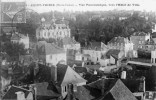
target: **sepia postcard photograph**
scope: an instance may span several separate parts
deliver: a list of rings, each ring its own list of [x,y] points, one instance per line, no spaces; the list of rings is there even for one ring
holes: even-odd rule
[[[0,100],[156,100],[156,0],[0,0]]]

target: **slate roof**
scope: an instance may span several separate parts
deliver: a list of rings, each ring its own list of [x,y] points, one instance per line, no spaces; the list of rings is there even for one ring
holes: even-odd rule
[[[88,46],[83,49],[86,49],[97,50],[101,50],[101,42],[90,42]]]
[[[111,99],[118,100],[137,100],[130,90],[128,89],[120,79],[118,79],[112,88],[107,92],[105,96],[101,96],[103,97],[97,100],[108,100],[111,98],[109,97],[114,97]],[[112,96],[108,96],[109,95],[110,95]]]
[[[70,68],[69,66],[61,64],[57,64],[57,82],[59,86],[62,84],[66,74],[67,73],[67,69],[69,69],[70,71],[69,67]],[[72,79],[69,80],[70,82],[74,84],[77,83],[83,82],[87,80],[84,79],[77,73],[71,68],[71,71],[70,70],[71,75],[73,75]],[[69,84],[66,82],[69,82],[65,80],[65,83],[63,84]],[[72,70],[73,70],[73,71],[72,72]],[[70,74],[69,73],[69,75],[70,75]]]
[[[50,43],[44,42],[46,41],[42,41],[38,43],[38,49],[42,49],[43,48],[42,52],[45,52],[47,54],[54,54],[65,53],[64,49],[57,46],[57,45]]]
[[[64,39],[63,37],[63,45],[66,45],[71,44],[69,45],[74,44],[79,44],[77,41],[69,37],[65,37]]]
[[[39,66],[38,71],[35,77],[35,80],[39,82],[49,82],[51,79],[51,68],[47,66],[40,64],[38,64],[38,68]]]
[[[132,92],[139,92],[139,88],[141,80],[131,79],[123,79],[121,80],[128,89]],[[114,85],[117,81],[119,79],[109,78],[108,79],[104,79],[104,91],[109,91]],[[102,87],[102,80],[100,79],[96,81],[89,84],[88,83],[89,86],[94,88],[101,89]]]
[[[27,37],[27,36],[24,35],[19,33],[15,34],[17,33],[14,33],[11,38],[11,40],[20,40],[22,37],[23,39]]]
[[[62,82],[66,73],[67,69],[68,66],[66,65],[61,64],[57,64],[57,81],[60,86]]]
[[[80,100],[92,100],[99,97],[101,95],[101,91],[99,89],[93,88],[87,85],[82,85],[84,86],[78,86],[77,88],[77,92],[74,92],[74,96],[76,99],[77,100],[77,99]]]
[[[11,87],[6,93],[3,97],[3,100],[16,100],[17,98],[17,94],[14,93],[21,91],[25,93],[25,97],[27,97],[30,91],[23,88],[22,88],[15,86],[11,86]]]
[[[111,49],[106,52],[106,57],[109,58],[111,57],[109,56],[112,56],[116,58],[118,58],[118,54],[120,53],[120,50],[112,49]]]
[[[124,40],[129,38],[126,38],[118,36],[119,37],[115,37],[111,39],[108,43],[114,43],[112,44],[116,43],[120,43],[119,44],[123,43],[123,44],[127,42]],[[129,40],[128,39],[128,41],[129,41]]]
[[[78,73],[87,73],[87,71],[86,67],[74,67],[74,70]]]
[[[46,54],[54,54],[65,53],[64,49],[57,46],[53,44],[47,43],[45,46]]]
[[[37,90],[36,94],[38,99],[41,100],[45,100],[55,98],[57,98],[61,96],[62,95],[58,93],[57,90],[54,85],[50,84],[47,82],[44,82],[40,83],[36,83],[32,85],[37,88]]]
[[[67,64],[72,67],[73,67],[74,63],[76,66],[81,66],[82,68],[82,61],[72,60],[68,59]]]

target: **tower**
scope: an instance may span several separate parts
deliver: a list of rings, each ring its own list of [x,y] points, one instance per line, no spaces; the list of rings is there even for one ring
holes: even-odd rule
[[[55,24],[56,19],[54,13],[54,11],[52,11],[52,23]]]

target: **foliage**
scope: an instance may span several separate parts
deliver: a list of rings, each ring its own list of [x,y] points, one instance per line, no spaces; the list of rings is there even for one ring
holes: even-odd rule
[[[10,42],[6,42],[2,47],[2,51],[7,53],[10,57],[19,57],[19,55],[23,55],[27,53],[25,52],[28,50],[25,49],[23,44],[15,43]]]
[[[77,12],[73,13],[69,12],[58,12],[58,11],[42,13],[38,15],[36,13],[32,13],[30,14],[30,18],[28,18],[26,24],[25,23],[21,24],[18,24],[18,29],[22,30],[21,31],[21,33],[27,34],[27,33],[31,36],[35,36],[36,32],[36,29],[40,23],[40,19],[44,17],[46,20],[47,21],[51,21],[54,15],[56,19],[60,19],[64,17],[69,23],[69,26],[71,30],[71,36],[74,36],[76,41],[80,42],[83,45],[85,45],[85,42],[96,41],[107,43],[109,41],[114,37],[119,36],[128,37],[133,33],[137,31],[151,32],[152,24],[152,22],[156,22],[154,18],[156,17],[151,14],[146,12],[132,11],[123,11],[114,10],[110,11],[92,12]],[[121,20],[119,20],[119,17],[127,17],[127,19]],[[147,21],[145,17],[144,18],[143,16],[147,15],[149,19]],[[95,18],[93,17],[97,15],[100,15],[100,17]],[[74,20],[71,16],[74,16],[75,18]],[[104,20],[100,19],[103,18]],[[133,12],[133,14],[130,13]]]

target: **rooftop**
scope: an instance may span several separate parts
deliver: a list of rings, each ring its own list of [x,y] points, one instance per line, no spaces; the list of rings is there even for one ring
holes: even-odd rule
[[[111,57],[109,56],[112,56],[118,59],[118,55],[120,52],[120,50],[112,49],[108,50],[106,53],[106,57],[109,58]]]
[[[63,37],[63,44],[66,45],[71,44],[69,45],[74,44],[78,44],[78,42],[77,42],[73,39],[69,37],[65,37],[64,39]]]
[[[11,38],[11,40],[20,40],[22,38],[23,39],[28,37],[24,35],[16,32],[16,33],[13,34]]]
[[[41,41],[39,42],[38,43],[38,50],[41,50],[41,51],[46,53],[47,54],[54,54],[65,53],[64,49],[59,47],[56,45],[52,43],[48,43],[45,41]],[[39,49],[39,48],[40,48],[41,49]],[[43,48],[44,49],[42,49],[42,48]]]
[[[126,38],[118,36],[119,37],[115,37],[111,39],[108,43],[119,43],[119,44],[123,43],[123,44],[127,42],[129,42],[128,38]],[[126,40],[127,40],[127,41],[126,42]]]
[[[30,91],[23,88],[22,88],[15,86],[11,86],[11,87],[6,93],[3,97],[3,100],[16,100],[17,98],[17,94],[15,93],[21,91],[25,93],[25,97],[27,97]]]
[[[59,94],[56,88],[53,84],[49,84],[48,82],[41,82],[43,83],[38,83],[32,84],[33,86],[37,88],[36,94],[38,99],[40,100],[47,99],[57,98],[61,96],[61,94]]]
[[[101,42],[90,42],[88,46],[83,49],[87,49],[96,50],[101,50],[102,49],[101,46]]]
[[[131,35],[134,36],[146,36],[148,34],[144,32],[135,32]]]

